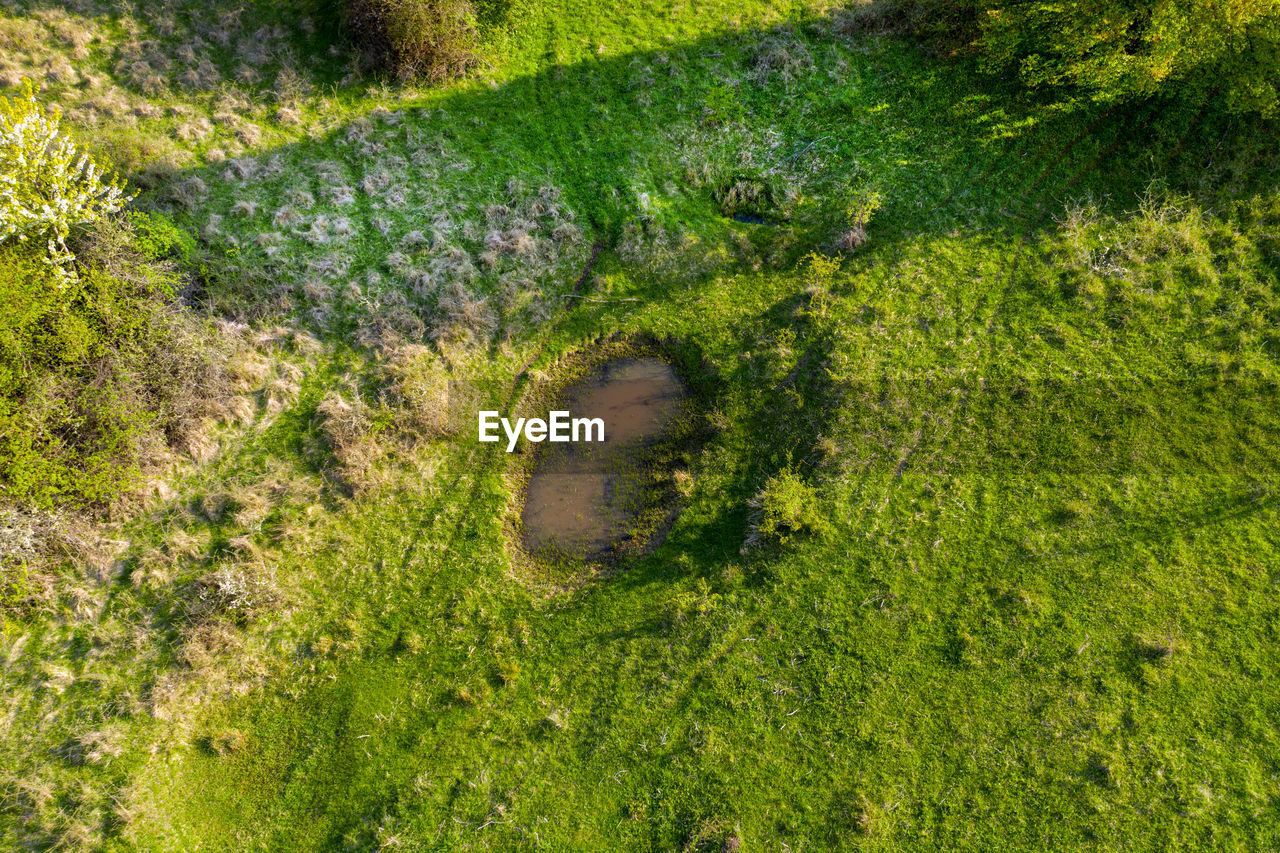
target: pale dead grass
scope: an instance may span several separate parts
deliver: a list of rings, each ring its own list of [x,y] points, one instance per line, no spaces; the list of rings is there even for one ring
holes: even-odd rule
[[[325,465],[325,473],[338,488],[350,496],[358,493],[367,485],[372,467],[382,453],[382,449],[373,437],[372,409],[356,395],[347,396],[332,390],[316,408],[315,425],[322,439],[329,463]]]

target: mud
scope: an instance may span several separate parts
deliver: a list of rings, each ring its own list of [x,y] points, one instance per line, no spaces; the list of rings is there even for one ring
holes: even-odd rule
[[[557,408],[568,409],[573,417],[600,417],[605,422],[605,442],[544,445],[528,482],[523,513],[523,544],[528,551],[542,557],[591,559],[609,556],[637,537],[659,503],[664,502],[664,474],[661,470],[661,441],[680,414],[688,395],[670,365],[657,357],[614,358],[568,389]]]

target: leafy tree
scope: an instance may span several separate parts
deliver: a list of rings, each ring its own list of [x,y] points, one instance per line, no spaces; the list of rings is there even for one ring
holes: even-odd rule
[[[1066,87],[1082,91],[1101,103],[1148,96],[1176,87],[1212,92],[1234,111],[1274,115],[1280,112],[1280,0],[974,0],[906,0],[911,28],[923,35],[950,42],[957,51],[977,53],[984,68],[1000,75],[1015,75],[1033,88]]]
[[[1032,86],[1065,84],[1085,88],[1101,101],[1156,94],[1166,82],[1221,87],[1230,107],[1267,113],[1276,112],[1280,37],[1280,5],[1272,0],[1074,0],[1070,2],[1001,2],[989,4],[982,40],[985,64],[998,70],[1016,68],[1024,80]]]

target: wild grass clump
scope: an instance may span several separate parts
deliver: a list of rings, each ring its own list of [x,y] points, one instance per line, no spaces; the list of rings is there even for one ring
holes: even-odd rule
[[[1049,247],[1058,278],[1053,296],[1084,310],[1099,327],[1155,336],[1164,335],[1167,322],[1196,322],[1198,339],[1215,342],[1215,347],[1188,347],[1181,367],[1213,373],[1267,365],[1271,358],[1266,330],[1274,324],[1268,301],[1274,286],[1272,273],[1259,261],[1275,251],[1271,235],[1280,220],[1280,200],[1256,201],[1249,206],[1228,202],[1220,213],[1191,197],[1157,189],[1144,196],[1133,210],[1120,214],[1103,212],[1097,204],[1087,200],[1068,209],[1061,219],[1059,231]]]
[[[775,76],[785,85],[789,85],[815,69],[815,64],[807,45],[787,26],[757,42],[753,49],[751,59],[751,72],[754,79],[759,85],[767,85]]]
[[[317,407],[314,422],[329,461],[325,466],[325,474],[349,497],[360,491],[367,478],[367,474],[382,451],[375,439],[374,413],[370,406],[354,394],[350,399],[336,391],[328,393]]]
[[[820,491],[801,475],[794,466],[789,465],[773,476],[749,503],[753,511],[744,550],[769,541],[788,542],[795,536],[806,535],[825,537],[834,531],[825,514]]]
[[[436,82],[461,75],[476,62],[475,50],[477,37],[476,10],[471,0],[346,0],[342,7],[341,20],[346,34],[362,52],[373,67],[389,72],[401,80],[420,79]]]
[[[392,352],[384,368],[388,384],[386,397],[390,406],[397,411],[397,423],[400,429],[409,430],[424,438],[431,438],[444,434],[450,426],[450,377],[441,360],[427,347],[418,345],[407,345]]]
[[[1170,630],[1154,635],[1135,635],[1130,638],[1130,642],[1136,655],[1143,660],[1154,662],[1161,662],[1171,659],[1176,655],[1185,650],[1186,644],[1177,632]]]
[[[456,344],[476,340],[487,340],[497,327],[498,320],[486,297],[479,296],[468,290],[460,282],[452,282],[439,296],[432,338],[439,342]]]
[[[97,765],[107,763],[123,754],[126,745],[121,742],[120,729],[102,729],[84,732],[70,738],[58,749],[58,755],[73,766]]]
[[[117,173],[128,176],[130,183],[142,189],[152,189],[187,162],[189,154],[179,150],[174,141],[166,136],[142,133],[135,127],[117,122],[105,123],[97,127],[86,145],[93,155],[111,166]]]
[[[864,794],[859,794],[850,807],[850,818],[854,831],[860,836],[871,838],[882,835],[885,827],[887,813],[884,806],[872,801]]]
[[[777,214],[777,195],[769,182],[763,178],[745,177],[734,177],[712,190],[712,195],[724,216],[746,214],[768,218]]]

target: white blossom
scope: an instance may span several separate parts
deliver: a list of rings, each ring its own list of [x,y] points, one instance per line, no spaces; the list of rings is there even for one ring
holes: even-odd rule
[[[0,240],[47,240],[48,260],[64,278],[74,277],[73,256],[65,243],[73,227],[94,222],[121,209],[131,199],[118,179],[107,179],[99,166],[59,129],[61,113],[56,107],[45,109],[37,99],[34,85],[26,80],[20,96],[0,98]]]

